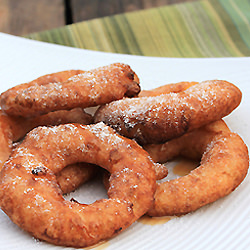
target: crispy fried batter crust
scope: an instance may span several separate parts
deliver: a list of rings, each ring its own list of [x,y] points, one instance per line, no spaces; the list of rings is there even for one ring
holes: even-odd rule
[[[85,108],[111,102],[122,98],[125,96],[132,97],[137,95],[140,91],[139,80],[136,74],[128,65],[116,63],[89,71],[70,77],[68,80],[60,82],[56,81],[56,80],[52,82],[48,81],[44,84],[40,80],[12,88],[1,94],[0,101],[2,109],[8,114],[11,115],[29,117],[35,116],[47,113],[52,111],[70,109],[77,107]]]
[[[163,144],[149,145],[145,145],[144,147],[155,161],[163,163],[179,155],[195,159],[201,159],[200,166],[183,177],[158,184],[156,189],[154,205],[147,213],[151,216],[179,215],[188,213],[229,194],[243,181],[247,173],[249,166],[248,148],[238,134],[231,133],[224,121],[220,120],[203,127],[199,129],[167,142]]]
[[[159,95],[171,93],[178,93],[184,91],[190,87],[194,85],[198,84],[198,82],[187,82],[183,81],[185,82],[174,83],[172,84],[168,84],[149,90],[143,90],[139,93],[139,97],[159,96]]]
[[[217,80],[203,82],[195,85],[182,92],[165,94],[151,97],[128,98],[110,103],[103,106],[98,109],[95,115],[95,122],[103,121],[105,124],[109,125],[121,134],[129,138],[133,138],[141,144],[156,143],[162,143],[170,139],[177,137],[211,122],[219,119],[227,115],[235,109],[240,103],[242,94],[240,90],[234,85],[226,81]]]
[[[78,163],[72,164],[66,167],[56,174],[57,181],[61,189],[63,194],[66,194],[76,190],[76,189],[84,183],[96,176],[99,171],[99,167],[95,165],[89,163],[81,162],[82,163]]]
[[[42,85],[46,85],[51,83],[55,83],[67,81],[72,76],[84,73],[86,71],[80,70],[65,70],[67,71],[62,71],[44,75],[34,80],[27,83],[20,84],[15,86],[8,90],[8,92],[15,94],[16,92],[16,94],[23,91],[28,88],[32,86],[37,87]]]
[[[153,164],[147,152],[135,142],[120,136],[107,126],[102,123],[92,125],[67,124],[54,127],[40,127],[31,131],[17,148],[13,152],[0,174],[0,204],[3,211],[10,217],[12,221],[37,238],[59,245],[82,247],[94,244],[102,240],[109,238],[125,229],[146,212],[152,205],[156,182]],[[80,204],[76,202],[66,201],[62,198],[62,193],[57,183],[55,174],[61,171],[64,167],[78,161],[87,162],[101,166],[111,173],[110,186],[108,191],[109,199],[103,199],[89,205]]]

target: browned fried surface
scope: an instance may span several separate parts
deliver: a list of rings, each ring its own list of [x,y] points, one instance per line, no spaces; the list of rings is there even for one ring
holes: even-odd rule
[[[160,180],[164,178],[168,175],[168,170],[166,166],[162,164],[154,163],[153,162],[155,171],[156,179],[156,180]],[[102,171],[104,172],[103,175],[103,183],[105,188],[108,189],[110,186],[109,180],[110,176],[110,173],[107,171]]]
[[[76,108],[68,111],[66,110],[51,112],[47,114],[39,116],[35,118],[31,118],[27,119],[22,117],[14,117],[7,115],[0,109],[0,135],[1,145],[0,158],[2,163],[1,167],[6,159],[7,160],[12,148],[12,143],[24,137],[29,131],[38,126],[49,125],[56,125],[68,123],[75,123],[88,124],[92,123],[92,116],[86,113],[80,108]]]
[[[161,143],[173,138],[180,136],[185,133],[193,130],[211,122],[219,119],[227,115],[235,109],[240,103],[242,94],[240,90],[234,85],[228,82],[220,80],[215,80],[211,81],[206,81],[195,85],[179,93],[172,93],[151,97],[143,97],[119,100],[103,106],[98,109],[95,115],[95,122],[102,121],[113,128],[121,134],[127,137],[136,139],[140,144],[155,143]]]
[[[8,158],[12,150],[12,135],[9,123],[5,120],[7,119],[3,119],[3,116],[0,109],[0,112],[0,150],[0,172],[1,170],[3,165]]]
[[[183,177],[158,184],[155,195],[155,201],[153,206],[148,213],[151,216],[155,216],[178,215],[188,213],[229,194],[243,181],[248,171],[249,163],[248,149],[240,137],[236,134],[231,132],[223,121],[220,120],[192,132],[186,134],[181,137],[162,144],[154,145],[145,145],[145,148],[156,162],[165,162],[179,155],[195,159],[199,159],[202,155],[200,166],[187,175]]]
[[[229,128],[223,120],[221,120],[211,123],[177,138],[173,139],[162,144],[152,144],[144,145],[143,147],[150,155],[155,162],[164,163],[177,157],[178,156],[183,156],[192,159],[196,160],[200,160],[208,145],[212,141],[213,137],[221,133],[230,132]]]
[[[1,170],[5,162],[9,157],[11,153],[13,146],[13,142],[14,142],[24,137],[29,131],[38,126],[45,125],[56,125],[75,122],[83,124],[90,124],[92,121],[92,116],[86,113],[80,108],[76,108],[68,111],[62,110],[53,112],[33,118],[27,119],[20,117],[12,117],[5,114],[0,110],[0,170]],[[93,177],[96,171],[96,167],[89,167],[87,163],[77,164],[71,165],[64,169],[57,175],[57,179],[60,186],[63,192],[66,193],[73,191],[83,183]]]
[[[152,204],[155,187],[155,173],[152,162],[147,153],[136,143],[117,134],[110,128],[101,123],[87,126],[74,124],[61,125],[57,127],[40,127],[31,131],[21,144],[15,149],[0,174],[0,204],[2,209],[16,224],[36,237],[58,245],[81,247],[94,244],[110,237],[125,229],[146,212]],[[110,198],[101,200],[89,205],[84,205],[74,202],[66,201],[62,198],[62,193],[57,183],[55,174],[61,171],[64,167],[78,161],[92,163],[103,167],[111,172],[110,185],[108,192]]]
[[[23,85],[8,90],[1,94],[1,106],[4,111],[10,115],[29,117],[47,113],[52,111],[70,109],[77,107],[84,108],[106,103],[122,98],[126,96],[130,97],[135,96],[140,92],[139,80],[137,76],[128,65],[116,63],[79,74],[74,76],[63,82],[56,82],[41,84],[28,84],[27,88],[24,89]]]
[[[4,114],[0,109],[0,118],[1,120],[5,120],[5,122],[10,128],[12,136],[12,141],[16,141],[20,139],[25,136],[25,134],[34,128],[39,126],[58,125],[68,123],[73,123],[88,124],[92,123],[93,119],[92,115],[86,113],[83,109],[79,108],[74,108],[76,109],[68,110],[61,110],[52,112],[33,118],[14,117]]]
[[[139,97],[156,96],[164,94],[173,93],[178,93],[183,91],[196,84],[198,84],[198,82],[180,82],[178,83],[168,84],[155,88],[151,90],[143,90],[139,93]]]
[[[156,175],[156,179],[159,180],[163,179],[164,178],[168,175],[168,170],[166,166],[162,164],[154,163],[154,167]]]
[[[238,135],[231,132],[222,120],[216,121],[232,112],[241,102],[241,91],[229,82],[218,80],[202,82],[183,82],[165,85],[155,89],[140,92],[139,78],[128,65],[116,63],[89,71],[74,70],[55,73],[43,76],[29,83],[19,85],[3,93],[0,98],[1,106],[10,116],[0,111],[0,169],[11,153],[13,141],[18,140],[35,127],[42,125],[57,125],[72,122],[88,124],[93,122],[92,116],[84,112],[81,108],[105,104],[95,114],[95,125],[84,126],[79,124],[70,124],[53,127],[40,127],[30,132],[23,142],[17,145],[0,173],[0,206],[13,222],[37,238],[59,245],[78,247],[88,246],[109,238],[125,229],[146,212],[150,216],[180,215],[193,211],[230,193],[242,182],[248,172],[249,160],[247,147]],[[64,201],[62,194],[72,191],[95,174],[99,165],[110,172],[104,179],[109,199],[103,199],[89,205],[81,204],[76,201]],[[195,159],[201,159],[200,166],[183,177],[157,184],[155,179],[163,179],[168,173],[167,167],[152,161],[163,163],[179,155]],[[120,136],[99,121],[103,121],[120,133],[144,145],[144,150],[135,142]],[[125,98],[119,101],[115,100],[139,95],[139,98]],[[166,142],[163,144],[147,144]]]
[[[76,163],[66,167],[56,174],[57,181],[61,189],[63,194],[66,194],[71,192],[75,190],[82,184],[91,179],[95,176],[98,171],[98,167],[92,164],[86,163]]]
[[[78,70],[65,70],[67,71],[62,71],[45,75],[41,76],[38,78],[30,82],[17,85],[8,90],[8,92],[15,94],[16,92],[16,94],[32,86],[36,86],[45,85],[51,83],[63,82],[68,80],[71,77],[78,74],[84,73],[86,71]]]

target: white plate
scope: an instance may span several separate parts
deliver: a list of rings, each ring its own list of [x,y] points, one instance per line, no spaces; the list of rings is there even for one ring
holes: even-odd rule
[[[115,62],[121,62],[128,63],[140,77],[142,88],[148,89],[168,83],[172,83],[186,80],[199,81],[211,79],[224,79],[232,82],[243,91],[243,99],[241,105],[225,119],[231,129],[235,132],[239,133],[246,143],[250,145],[249,115],[250,105],[250,58],[184,59],[145,57],[95,52],[38,42],[12,36],[0,33],[0,93],[17,84],[29,81],[44,74],[69,69],[90,69]],[[137,222],[124,232],[110,240],[98,249],[228,249],[247,249],[250,245],[250,185],[249,174],[242,184],[232,193],[226,197],[195,212],[169,221],[163,224],[147,225]],[[14,225],[4,213],[0,211],[0,249],[63,249],[63,247],[54,246],[34,239]],[[87,190],[94,185],[90,183],[87,187],[72,194],[81,200],[84,195],[83,202],[90,202],[97,197],[105,197],[105,193],[99,185],[94,195]]]

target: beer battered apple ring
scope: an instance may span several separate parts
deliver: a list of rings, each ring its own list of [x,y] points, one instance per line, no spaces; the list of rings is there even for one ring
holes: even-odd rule
[[[41,115],[52,111],[70,109],[78,107],[85,108],[107,103],[123,98],[124,96],[131,97],[138,95],[140,91],[139,80],[134,71],[127,65],[119,63],[115,63],[107,66],[102,67],[76,75],[63,82],[55,82],[43,84],[38,84],[30,83],[12,88],[2,93],[0,98],[2,110],[10,115],[29,117]]]
[[[38,126],[45,125],[57,125],[67,123],[74,123],[88,124],[92,123],[92,116],[86,113],[80,108],[76,108],[68,111],[62,110],[53,112],[33,118],[28,119],[20,117],[12,117],[5,114],[0,110],[0,146],[1,144],[0,153],[0,172],[5,162],[9,157],[12,151],[13,146],[13,142],[17,141],[24,137],[29,131]],[[96,165],[95,167],[90,164],[84,163],[80,163],[65,167],[60,173],[57,174],[57,179],[63,193],[68,193],[76,189],[77,187],[91,178],[95,175],[97,169]]]
[[[193,85],[185,90],[177,93],[162,94],[162,95],[125,99],[109,103],[100,107],[95,114],[95,122],[103,121],[105,124],[109,125],[122,135],[134,139],[141,144],[158,143],[162,143],[168,140],[182,135],[187,132],[191,131],[204,125],[217,120],[227,115],[235,109],[240,103],[242,94],[240,90],[234,85],[226,81],[218,80],[212,80]]]
[[[149,145],[145,145],[145,150],[148,151],[153,160],[162,163],[172,159],[177,156],[181,155],[190,158],[197,159],[201,159],[200,165],[187,175],[182,177],[157,184],[154,205],[148,210],[148,215],[153,216],[179,215],[188,213],[229,194],[242,182],[248,171],[249,163],[248,148],[242,140],[239,135],[231,132],[224,121],[220,120],[203,127],[199,129],[167,142],[163,144]]]
[[[13,152],[0,173],[0,207],[11,219],[15,223],[35,237],[58,245],[77,247],[85,247],[109,238],[125,229],[141,216],[146,213],[152,205],[156,184],[155,173],[153,163],[147,152],[135,142],[119,135],[109,127],[101,123],[91,125],[67,124],[54,127],[39,127],[31,131]],[[76,162],[87,162],[101,166],[111,173],[110,186],[108,193],[109,198],[100,200],[88,205],[73,201],[64,200],[62,193],[57,182],[55,174],[59,172],[66,166]]]

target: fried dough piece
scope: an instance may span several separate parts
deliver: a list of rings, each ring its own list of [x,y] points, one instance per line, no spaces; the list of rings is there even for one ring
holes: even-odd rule
[[[96,175],[99,171],[99,167],[93,164],[82,162],[81,163],[77,163],[67,166],[59,172],[55,174],[57,179],[57,181],[61,189],[63,194],[67,194],[73,191],[74,191],[84,183],[96,176]]]
[[[145,145],[144,148],[150,155],[154,161],[164,163],[178,156],[183,156],[201,161],[199,166],[187,175],[176,179],[157,184],[154,205],[148,210],[148,215],[153,216],[179,215],[188,213],[229,194],[243,181],[248,171],[249,165],[249,159],[247,147],[239,135],[231,132],[223,120],[219,120],[187,134],[162,144]]]
[[[36,116],[47,113],[52,111],[70,109],[78,107],[85,108],[107,103],[123,98],[124,96],[131,97],[138,95],[140,91],[139,80],[136,74],[128,65],[117,63],[84,72],[74,76],[63,82],[55,82],[43,84],[29,84],[18,86],[8,90],[1,94],[0,101],[2,109],[9,115],[28,117]],[[27,87],[24,90],[23,86]]]
[[[152,205],[156,184],[155,173],[152,161],[147,152],[140,147],[137,143],[129,139],[122,137],[110,128],[102,123],[92,125],[67,124],[54,127],[40,127],[33,130],[27,135],[20,145],[16,148],[0,173],[0,207],[10,217],[12,221],[35,237],[57,245],[80,247],[88,246],[109,238],[124,230],[147,211]],[[99,200],[89,205],[81,204],[77,202],[64,200],[62,193],[57,183],[55,174],[61,171],[66,166],[77,162],[87,162],[101,166],[111,172],[110,185],[108,192],[109,199]]]
[[[187,132],[189,132],[211,122],[219,119],[231,113],[240,103],[242,95],[240,90],[234,85],[226,81],[219,80],[203,81],[188,88],[184,91],[177,93],[162,94],[162,95],[150,97],[128,98],[110,103],[102,106],[97,110],[94,117],[94,121],[98,122],[102,121],[113,128],[119,133],[124,136],[135,139],[139,144],[162,143],[168,140],[182,135]]]
[[[40,86],[45,85],[52,83],[58,83],[67,81],[69,78],[79,74],[85,73],[85,71],[81,70],[64,70],[66,71],[62,71],[44,75],[34,80],[27,83],[20,84],[15,86],[0,95],[4,97],[2,98],[7,98],[8,93],[10,93],[13,95],[12,98],[16,98],[14,97],[19,93],[23,92],[30,87],[37,88]]]
[[[80,108],[76,108],[69,111],[59,111],[51,112],[47,114],[33,118],[27,119],[20,117],[15,117],[9,116],[5,114],[0,110],[0,145],[1,143],[0,152],[0,172],[5,162],[9,157],[12,151],[13,147],[13,143],[19,140],[25,136],[29,131],[36,127],[44,125],[56,125],[68,123],[75,123],[88,124],[92,123],[93,117],[85,112]],[[58,173],[58,181],[64,194],[72,191],[80,185],[85,182],[91,178],[96,174],[97,168],[90,164],[84,163],[80,163],[78,164],[69,166],[63,169],[61,173]]]

